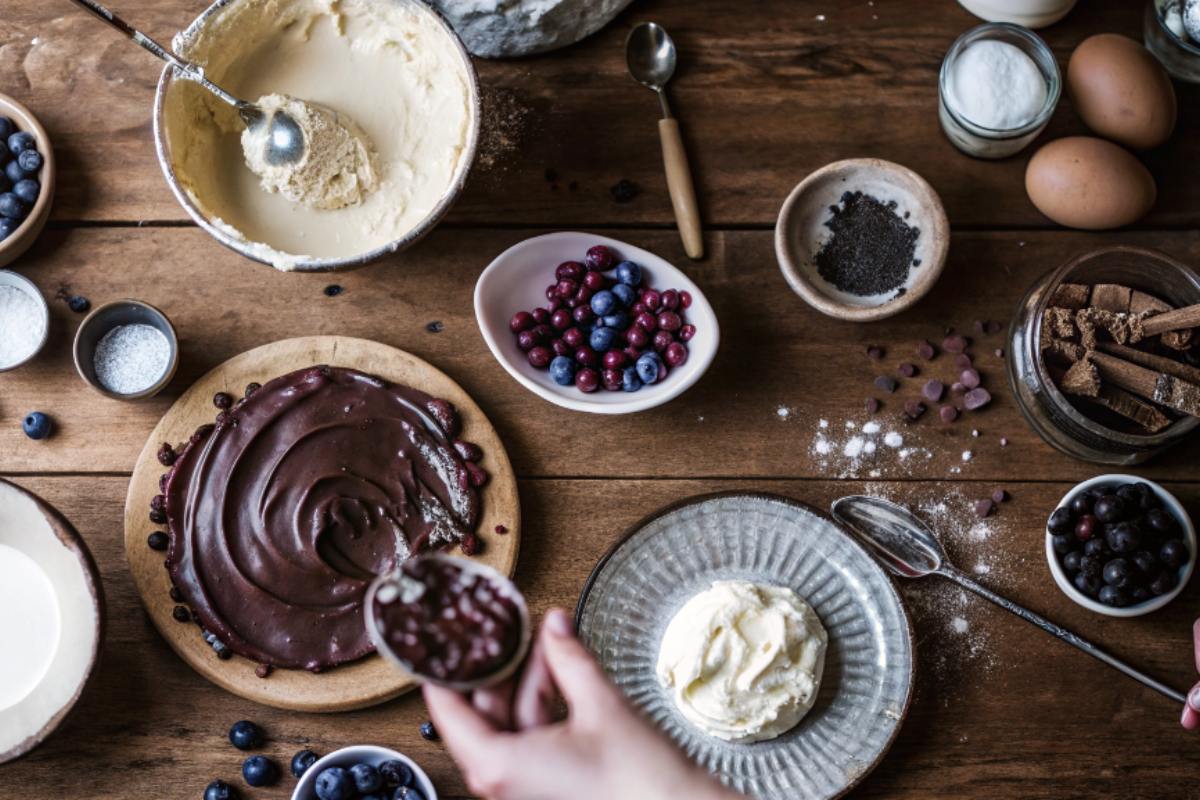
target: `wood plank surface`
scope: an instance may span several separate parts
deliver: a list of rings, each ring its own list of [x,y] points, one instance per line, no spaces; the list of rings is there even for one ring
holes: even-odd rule
[[[452,223],[560,225],[672,224],[655,125],[658,109],[652,93],[636,85],[625,72],[622,43],[630,26],[643,19],[656,19],[674,34],[682,56],[670,90],[689,147],[702,211],[709,226],[771,225],[786,194],[805,174],[834,159],[867,155],[895,160],[920,172],[941,193],[953,224],[992,227],[1049,225],[1025,198],[1022,175],[1029,153],[996,163],[974,160],[953,150],[937,122],[937,76],[942,58],[956,36],[979,21],[950,0],[854,0],[755,0],[751,2],[640,0],[597,36],[559,53],[511,61],[476,61],[485,104],[481,155],[468,189],[449,218]],[[62,167],[53,219],[100,221],[185,220],[186,216],[167,190],[152,145],[151,106],[160,64],[64,0],[6,0],[0,36],[0,88],[29,103],[51,133]],[[1194,226],[1200,222],[1200,185],[1193,171],[1171,168],[1200,161],[1200,89],[1178,85],[1181,114],[1175,138],[1146,158],[1159,181],[1159,203],[1146,226]],[[1074,45],[1091,33],[1113,31],[1141,40],[1143,2],[1096,0],[1042,32],[1063,69]],[[112,5],[152,35],[166,41],[208,5],[202,0],[123,0]],[[1084,131],[1065,96],[1043,140]],[[615,204],[608,189],[622,177],[637,183],[642,193],[628,204]],[[546,181],[546,169],[556,170],[558,182]]]
[[[1126,800],[1194,797],[1195,739],[1177,726],[1178,709],[1162,697],[979,599],[960,597],[958,590],[937,583],[903,585],[918,644],[917,686],[913,706],[892,750],[854,796],[899,798],[968,797],[1039,798],[1120,797]],[[283,762],[305,745],[323,753],[348,743],[375,742],[396,747],[422,763],[448,798],[466,791],[441,746],[422,741],[416,728],[427,717],[419,696],[408,696],[374,709],[330,716],[282,712],[238,699],[209,685],[171,652],[141,610],[121,548],[121,506],[127,478],[112,476],[19,479],[72,519],[98,559],[108,598],[110,629],[97,681],[62,731],[29,756],[2,769],[9,798],[77,797],[81,773],[87,773],[90,796],[132,798],[198,797],[209,779],[236,780],[241,757],[224,739],[230,724],[250,717],[265,727],[271,740],[263,752]],[[916,491],[908,484],[867,485],[870,490],[905,497],[920,506],[945,501],[952,513],[939,526],[952,555],[966,569],[988,564],[983,582],[1112,650],[1177,688],[1195,681],[1189,628],[1200,594],[1197,583],[1160,613],[1134,621],[1101,617],[1072,604],[1053,584],[1045,563],[1041,534],[1042,517],[1069,484],[1016,483],[985,539],[963,531],[964,489],[948,483],[930,483]],[[740,489],[776,492],[824,509],[835,496],[865,489],[860,482],[794,481],[641,481],[523,480],[521,488],[527,528],[517,579],[537,615],[552,605],[574,606],[585,578],[599,557],[639,518],[676,499],[721,490]],[[1175,486],[1192,513],[1200,511],[1200,488]],[[291,781],[246,795],[255,798],[286,798]]]

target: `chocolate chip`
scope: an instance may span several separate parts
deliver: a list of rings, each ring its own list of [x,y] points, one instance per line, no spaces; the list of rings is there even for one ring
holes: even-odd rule
[[[994,352],[994,354],[997,358],[1002,359],[1004,358],[1004,348],[997,348]]]
[[[1003,326],[1000,322],[994,321],[987,321],[985,327],[985,332],[990,335],[997,333],[1002,330]]]
[[[939,416],[942,421],[946,423],[954,422],[958,416],[958,411],[953,405],[942,405],[939,410]]]
[[[639,187],[633,182],[627,179],[622,178],[615,184],[609,190],[613,200],[618,203],[626,203],[632,201],[637,195],[639,191]]]
[[[147,540],[147,544],[152,550],[159,551],[164,551],[168,549],[169,545],[169,538],[168,534],[162,531],[155,531],[148,535]]]
[[[508,533],[508,528],[502,524],[497,524],[494,529],[496,534],[503,535]]]
[[[902,362],[898,368],[900,374],[907,378],[912,378],[917,374],[917,370],[916,366],[908,362]]]
[[[982,320],[976,320],[974,323],[974,328],[977,334],[982,335],[985,331],[985,322]]]
[[[1009,442],[1009,440],[1005,437],[1001,437],[999,441],[1000,446],[1003,447],[1007,447]]]
[[[344,289],[343,287],[337,284],[332,284],[325,287],[323,291],[327,297],[335,297],[343,293]]]
[[[969,345],[969,340],[961,335],[957,334],[952,334],[947,336],[943,341],[942,346],[945,351],[952,353],[963,353]]]
[[[547,167],[544,172],[544,177],[547,183],[552,183],[558,180],[558,174],[556,169],[552,167]]]
[[[483,548],[479,539],[474,533],[468,533],[462,540],[460,544],[462,553],[467,556],[472,556],[477,554]]]
[[[978,371],[969,368],[964,370],[960,377],[960,382],[969,390],[979,387],[981,383],[981,377]]]
[[[992,497],[993,502],[997,504],[1004,502],[1008,499],[1008,494],[1004,489],[998,488],[993,492]]]
[[[865,409],[868,414],[874,414],[878,412],[881,406],[880,402],[874,398],[868,398],[865,402]]]
[[[214,394],[212,401],[215,407],[222,410],[227,409],[232,405],[233,399],[231,395],[225,392],[218,392]]]
[[[983,519],[991,515],[995,507],[993,501],[990,499],[983,499],[978,501],[974,505],[974,510],[977,517]]]
[[[939,380],[935,379],[931,379],[925,383],[922,389],[923,397],[933,403],[938,402],[943,396],[945,389],[944,384]]]
[[[934,347],[930,342],[923,340],[918,345],[916,351],[919,357],[925,360],[932,360],[936,355],[936,351]]]
[[[897,386],[897,382],[893,377],[880,375],[874,379],[874,385],[881,390],[890,394],[896,390]]]
[[[989,404],[992,399],[991,395],[983,387],[977,387],[967,392],[964,397],[964,404],[966,409],[972,411],[980,409]]]
[[[875,345],[871,345],[866,348],[866,356],[872,360],[881,360],[884,356],[885,352],[883,348]]]
[[[954,362],[956,369],[961,370],[969,369],[973,367],[973,360],[970,355],[963,353],[955,356]]]
[[[426,331],[432,333],[441,333],[444,329],[443,322],[434,320],[428,323],[425,327]]]
[[[169,443],[163,443],[160,447],[157,453],[158,461],[165,466],[172,466],[177,458],[177,455]]]
[[[921,401],[911,399],[904,402],[904,414],[911,420],[915,420],[921,417],[926,412],[926,407]]]
[[[182,605],[177,605],[173,608],[172,615],[174,619],[179,622],[189,622],[192,617],[188,608]]]
[[[261,679],[265,679],[271,675],[273,671],[272,665],[268,664],[258,664],[255,669],[255,675]]]

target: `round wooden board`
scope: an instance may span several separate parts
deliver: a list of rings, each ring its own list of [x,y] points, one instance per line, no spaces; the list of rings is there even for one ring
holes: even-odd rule
[[[192,668],[217,685],[244,698],[278,708],[311,712],[333,712],[359,709],[387,701],[417,686],[416,680],[376,655],[317,674],[301,670],[276,669],[265,680],[255,675],[255,662],[237,656],[225,661],[218,659],[196,625],[174,621],[169,576],[163,565],[164,554],[147,547],[147,535],[164,527],[148,520],[150,499],[159,493],[159,479],[165,468],[156,459],[161,443],[185,443],[200,425],[212,422],[217,412],[212,403],[213,394],[224,391],[240,398],[249,382],[264,382],[297,369],[322,364],[355,369],[419,389],[456,405],[462,419],[463,439],[477,443],[485,451],[481,465],[492,477],[482,491],[483,508],[478,533],[484,545],[477,559],[510,576],[515,571],[520,539],[520,510],[516,478],[499,436],[473,399],[449,377],[426,362],[406,352],[368,340],[333,336],[315,336],[280,341],[250,350],[219,365],[189,388],[162,418],[140,454],[131,479],[125,507],[125,550],[135,584],[152,621],[170,645]],[[503,536],[494,532],[499,524],[509,529]]]

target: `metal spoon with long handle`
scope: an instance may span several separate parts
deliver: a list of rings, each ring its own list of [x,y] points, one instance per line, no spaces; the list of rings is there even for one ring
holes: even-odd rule
[[[921,578],[931,575],[939,575],[986,599],[1181,704],[1185,702],[1185,694],[1171,688],[1102,650],[1092,643],[979,584],[951,564],[939,542],[923,523],[904,508],[883,499],[864,496],[850,496],[834,501],[831,514],[872,551],[889,571],[903,578]]]
[[[665,91],[666,85],[674,73],[677,59],[674,42],[666,31],[656,23],[648,22],[636,26],[629,34],[626,44],[626,58],[629,71],[636,80],[656,92],[660,101],[663,117],[658,123],[668,186],[677,223],[686,254],[693,259],[701,259],[704,253],[701,223],[694,186],[678,123],[672,115]]]
[[[134,28],[112,12],[93,0],[73,0],[79,5],[110,25],[147,50],[175,67],[182,76],[199,84],[237,111],[249,129],[254,130],[265,124],[269,125],[265,139],[264,159],[269,165],[280,166],[300,162],[305,155],[306,143],[303,132],[293,118],[284,111],[267,114],[258,105],[239,99],[206,77],[203,68],[178,56],[148,36]]]

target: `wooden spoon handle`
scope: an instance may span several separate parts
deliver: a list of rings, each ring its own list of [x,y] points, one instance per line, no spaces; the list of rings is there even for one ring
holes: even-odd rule
[[[693,182],[677,119],[665,117],[658,122],[668,186],[677,223],[686,254],[692,259],[703,258],[704,250],[700,217]]]

